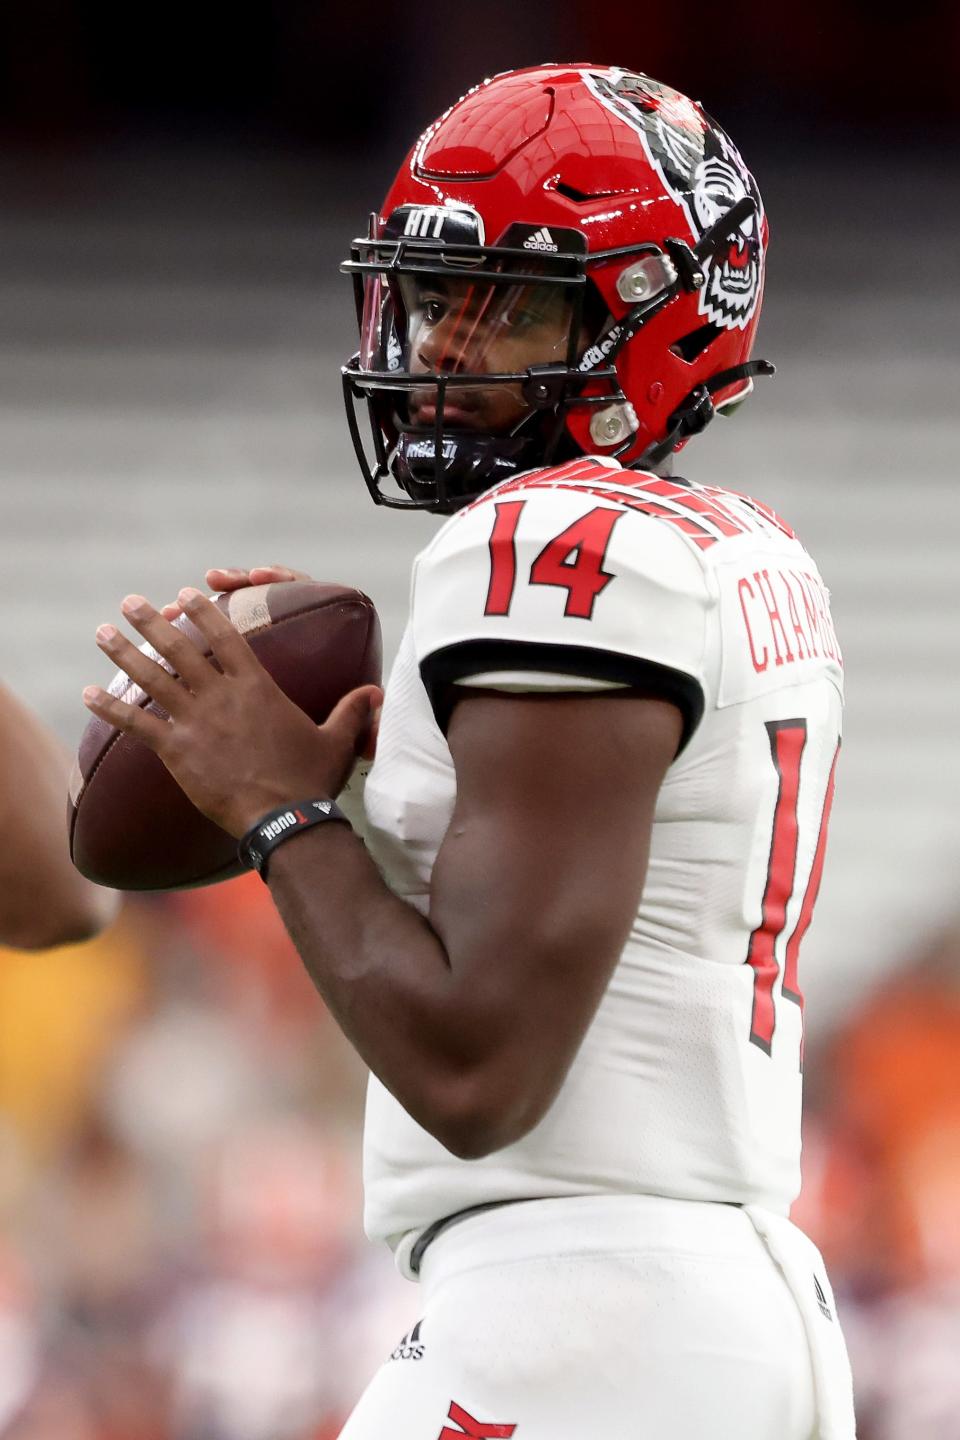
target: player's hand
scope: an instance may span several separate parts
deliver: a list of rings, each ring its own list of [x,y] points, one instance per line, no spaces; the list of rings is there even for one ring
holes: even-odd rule
[[[97,646],[168,713],[168,720],[114,697],[97,685],[85,688],[83,702],[91,712],[155,752],[194,805],[212,821],[239,838],[270,809],[310,797],[335,798],[349,777],[357,756],[371,750],[382,690],[370,684],[347,693],[319,728],[281,691],[241,636],[208,598],[191,588],[178,595],[178,607],[200,631],[221,669],[217,669],[189,639],[141,596],[129,595],[121,606],[124,617],[169,665],[174,675],[137,648],[111,624],[97,630]]]
[[[214,568],[205,571],[205,582],[209,589],[218,592],[227,592],[251,586],[298,580],[309,580],[313,578],[304,572],[281,565],[254,566],[250,570],[236,567]],[[182,612],[179,602],[171,602],[161,607],[161,614],[168,620],[175,620]]]

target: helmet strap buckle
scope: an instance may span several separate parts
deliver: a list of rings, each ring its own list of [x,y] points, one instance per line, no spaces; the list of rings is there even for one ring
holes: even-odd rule
[[[675,418],[682,422],[682,435],[686,437],[701,433],[715,416],[715,408],[707,386],[699,386],[692,391],[681,410]]]
[[[702,289],[707,277],[699,258],[684,240],[672,237],[664,240],[664,248],[675,266],[681,287],[689,293]]]

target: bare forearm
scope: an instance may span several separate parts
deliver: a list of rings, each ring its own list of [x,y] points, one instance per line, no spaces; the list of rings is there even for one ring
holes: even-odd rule
[[[433,926],[410,905],[391,892],[358,838],[343,825],[321,825],[276,850],[270,859],[269,880],[272,897],[315,985],[343,1030],[367,1064],[416,1119],[435,1134],[444,1130],[446,1110],[457,1111],[460,1087],[469,1087],[472,1065],[480,1059],[463,982]]]
[[[366,1033],[391,1017],[403,1027],[408,1012],[415,1011],[419,1031],[428,1018],[425,1012],[442,1006],[442,994],[452,988],[453,978],[446,952],[426,919],[390,891],[359,839],[345,825],[322,825],[278,849],[270,858],[269,879],[271,894],[313,980],[349,1038],[363,1053],[367,1047]]]
[[[563,842],[557,838],[538,877],[522,864],[522,854],[498,837],[492,815],[453,820],[432,869],[429,920],[390,891],[358,839],[342,825],[321,825],[277,849],[269,863],[272,896],[322,996],[363,1059],[412,1116],[454,1152],[472,1158],[517,1140],[542,1116],[560,1086],[625,936],[584,928],[582,898],[572,885],[558,894],[552,880],[553,865],[564,863]],[[577,1008],[569,1005],[569,978],[586,957],[591,978],[589,1004]],[[518,1004],[516,976],[528,976],[530,993]]]
[[[116,897],[80,877],[69,859],[66,829],[66,813],[69,761],[66,752],[44,725],[9,691],[0,686],[0,815],[6,840],[0,859],[0,942],[27,950],[87,939],[110,921],[116,909]]]

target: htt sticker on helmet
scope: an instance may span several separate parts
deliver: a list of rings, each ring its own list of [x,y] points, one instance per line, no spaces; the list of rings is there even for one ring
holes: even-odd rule
[[[386,238],[424,240],[452,244],[481,245],[485,243],[483,218],[475,208],[468,205],[451,203],[446,205],[424,204],[409,204],[398,207],[386,220],[383,233]]]
[[[762,202],[755,182],[729,137],[694,102],[671,88],[642,75],[623,71],[583,71],[583,81],[598,100],[639,135],[651,163],[670,197],[682,208],[697,240],[740,199],[749,194],[757,203],[757,215],[744,222],[725,250],[706,263],[707,281],[699,297],[699,310],[707,319],[726,329],[745,328],[755,313],[762,283],[762,249],[759,232],[763,217]]]

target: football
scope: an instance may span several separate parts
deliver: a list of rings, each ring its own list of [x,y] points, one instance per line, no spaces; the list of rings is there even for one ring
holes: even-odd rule
[[[98,717],[91,720],[82,735],[70,788],[68,822],[71,859],[81,873],[97,883],[119,890],[166,890],[214,884],[242,873],[235,839],[196,810],[155,754]],[[299,580],[244,588],[215,596],[216,605],[247,640],[258,659],[288,697],[319,724],[351,688],[381,681],[381,639],[379,621],[372,601],[358,590],[330,583]],[[110,693],[159,715],[167,714],[120,670],[109,686]],[[209,656],[209,646],[183,615],[175,622]],[[141,646],[151,657],[170,668],[150,647]]]

